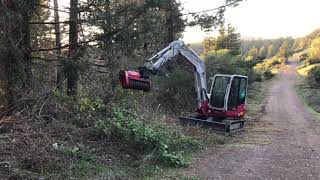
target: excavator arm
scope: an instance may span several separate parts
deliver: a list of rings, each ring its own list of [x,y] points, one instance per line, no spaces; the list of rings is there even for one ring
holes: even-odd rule
[[[181,41],[174,41],[168,46],[146,61],[145,65],[142,67],[140,67],[138,71],[131,71],[121,72],[120,77],[122,87],[126,88],[143,90],[148,91],[150,88],[150,82],[146,79],[148,79],[150,74],[157,75],[166,64],[174,60],[176,56],[180,54],[185,57],[188,62],[194,66],[195,82],[195,87],[197,95],[198,104],[200,108],[202,102],[208,99],[207,90],[207,84],[204,61],[191,49],[187,46]]]

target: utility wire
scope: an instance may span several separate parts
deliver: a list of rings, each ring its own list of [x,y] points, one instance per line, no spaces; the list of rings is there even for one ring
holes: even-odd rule
[[[195,12],[191,12],[183,14],[182,15],[182,16],[193,15],[207,12],[219,10],[224,8],[227,7],[234,5],[240,2],[241,1],[236,1],[229,3],[212,9],[210,9],[204,10]]]

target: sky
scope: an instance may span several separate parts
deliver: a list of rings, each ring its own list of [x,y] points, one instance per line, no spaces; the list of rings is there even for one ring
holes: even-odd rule
[[[245,0],[238,6],[234,8],[229,8],[226,13],[226,22],[236,27],[238,32],[240,32],[241,36],[247,38],[274,38],[290,36],[293,37],[302,37],[320,27],[320,0]],[[185,9],[191,12],[218,7],[222,0],[181,0]],[[200,40],[211,35],[216,35],[216,32],[206,33],[202,32],[200,28],[187,28],[183,40],[189,43],[202,41]]]

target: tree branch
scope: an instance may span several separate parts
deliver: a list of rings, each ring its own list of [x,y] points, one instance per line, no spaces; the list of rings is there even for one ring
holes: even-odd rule
[[[204,13],[212,11],[219,10],[223,8],[229,7],[234,5],[238,5],[236,4],[240,2],[243,0],[235,0],[231,2],[221,6],[211,9],[204,10],[195,12],[186,13],[181,15],[181,16],[194,15],[202,13]]]
[[[51,25],[60,24],[67,24],[71,21],[62,21],[58,22],[29,22],[29,24],[37,25],[38,24],[53,24]]]

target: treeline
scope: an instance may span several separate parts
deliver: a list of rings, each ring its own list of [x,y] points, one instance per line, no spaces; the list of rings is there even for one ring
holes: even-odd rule
[[[249,83],[251,84],[257,81],[262,81],[263,77],[263,73],[257,72],[252,68],[259,62],[255,60],[247,60],[243,54],[242,56],[241,45],[241,35],[237,32],[236,28],[229,24],[227,25],[222,24],[219,28],[219,33],[217,37],[209,37],[204,39],[202,43],[203,51],[201,52],[201,56],[204,60],[206,64],[207,72],[207,77],[212,77],[216,74],[236,74],[245,75],[249,77]],[[198,44],[191,47],[200,49]]]
[[[309,34],[304,37],[299,38],[295,39],[294,45],[293,46],[293,50],[297,52],[302,51],[308,48],[311,44],[314,39],[315,41],[315,39],[320,37],[320,29],[317,29],[315,30]]]
[[[262,39],[242,40],[241,43],[241,47],[242,55],[246,57],[247,60],[262,60],[276,56],[276,55],[279,56],[287,58],[288,56],[292,54],[291,50],[295,41],[294,39],[289,37],[290,38],[269,39]]]
[[[315,88],[319,88],[320,86],[320,30],[318,29],[304,37],[296,39],[295,46],[294,48],[298,51],[303,51],[299,54],[300,56],[300,60],[303,61],[303,65],[301,66],[299,71],[307,71],[302,74],[308,75],[307,76],[307,77],[309,85]]]
[[[293,55],[293,46],[296,41],[292,38],[266,39],[257,39],[245,40],[241,39],[241,35],[237,32],[235,28],[229,24],[219,26],[219,33],[217,37],[209,37],[204,39],[201,45],[199,44],[193,44],[191,47],[200,52],[202,57],[207,63],[208,74],[212,76],[216,73],[237,74],[248,75],[250,83],[257,81],[261,81],[263,77],[267,79],[271,78],[275,73],[275,72],[286,64],[289,56]]]
[[[294,45],[294,50],[296,50],[298,52],[302,51],[302,54],[300,54],[300,60],[303,61],[304,61],[305,65],[308,65],[320,63],[320,30],[318,29],[317,29],[306,36],[301,38],[297,38]]]

